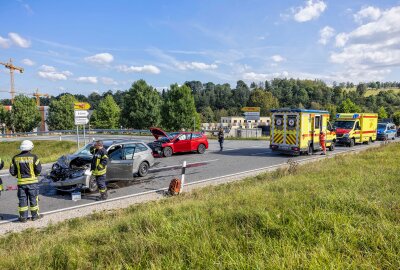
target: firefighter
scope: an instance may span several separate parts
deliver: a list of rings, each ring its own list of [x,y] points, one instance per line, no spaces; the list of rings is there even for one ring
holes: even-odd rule
[[[224,137],[224,132],[223,128],[220,128],[218,134],[218,141],[220,145],[220,151],[224,150],[223,149]]]
[[[19,222],[26,222],[28,218],[28,210],[30,210],[32,217],[32,222],[40,218],[38,201],[39,190],[38,177],[40,174],[42,169],[40,161],[38,157],[30,152],[34,146],[31,140],[24,140],[20,146],[21,153],[13,157],[10,167],[10,174],[17,177],[18,190],[17,194],[19,201]]]
[[[107,200],[108,196],[106,184],[106,174],[108,158],[107,153],[103,146],[103,141],[99,140],[95,142],[95,147],[93,157],[91,164],[91,167],[92,175],[95,176],[97,185],[99,189],[100,195],[98,199],[99,200]]]
[[[322,131],[321,130],[319,137],[320,145],[322,149],[323,153],[320,154],[322,155],[326,155],[326,146],[325,133]]]

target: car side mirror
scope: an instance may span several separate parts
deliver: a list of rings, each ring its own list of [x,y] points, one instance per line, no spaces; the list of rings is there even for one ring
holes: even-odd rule
[[[178,138],[176,138],[174,142],[179,142],[181,140]]]

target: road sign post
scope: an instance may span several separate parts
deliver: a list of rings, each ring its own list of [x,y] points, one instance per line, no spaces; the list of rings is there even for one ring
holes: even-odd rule
[[[90,104],[86,102],[75,102],[74,105],[74,122],[77,127],[77,139],[78,149],[79,147],[79,125],[83,125],[83,134],[84,146],[86,143],[86,132],[85,125],[89,123],[89,118],[88,120],[89,112],[86,110],[90,109]]]

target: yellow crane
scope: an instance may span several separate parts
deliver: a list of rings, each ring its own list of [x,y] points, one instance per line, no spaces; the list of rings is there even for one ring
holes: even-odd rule
[[[8,63],[0,62],[0,64],[6,66],[4,67],[10,70],[10,75],[11,91],[10,89],[11,97],[11,101],[13,104],[15,95],[14,82],[14,70],[16,70],[22,73],[24,72],[24,68],[18,67],[13,65],[13,64],[11,57]]]
[[[33,93],[22,92],[18,91],[13,93],[15,93],[29,95],[34,96],[36,98],[36,102],[37,106],[40,106],[40,97],[48,97],[51,95],[43,93],[39,93],[39,91],[37,88],[36,91]],[[7,90],[0,90],[0,92],[4,92],[9,93],[11,92]]]

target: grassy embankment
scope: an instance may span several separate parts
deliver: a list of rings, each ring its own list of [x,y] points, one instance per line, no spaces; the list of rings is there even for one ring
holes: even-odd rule
[[[400,269],[400,168],[398,164],[400,145],[391,144],[384,147],[355,155],[342,156],[299,167],[291,172],[283,170],[234,183],[201,189],[189,194],[111,212],[102,212],[85,218],[75,219],[39,231],[31,230],[0,238],[0,269],[208,269]]]
[[[33,148],[32,153],[36,154],[40,159],[42,164],[55,161],[62,155],[72,153],[76,151],[77,147],[76,142],[66,141],[51,141],[39,140],[37,141],[33,141],[34,145],[34,150]],[[9,168],[9,165],[13,156],[19,153],[19,147],[22,141],[14,141],[10,142],[0,142],[0,157],[5,163],[5,168]]]
[[[374,95],[378,95],[381,91],[387,91],[391,90],[395,92],[393,93],[400,93],[400,89],[398,88],[381,88],[379,89],[367,89],[367,90],[364,95],[366,97]],[[353,87],[355,88],[345,89],[345,91],[356,91],[356,87]]]

